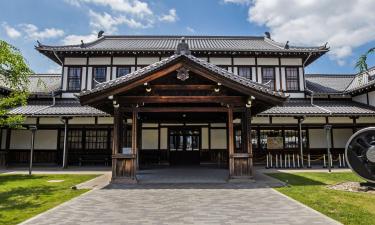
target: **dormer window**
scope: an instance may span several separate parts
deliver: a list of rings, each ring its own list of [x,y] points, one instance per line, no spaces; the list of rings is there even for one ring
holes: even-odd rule
[[[271,90],[275,90],[275,69],[272,67],[263,67],[262,70],[262,83],[267,85],[269,86]]]
[[[94,67],[93,70],[93,79],[92,86],[93,88],[98,84],[106,81],[106,67]]]
[[[81,67],[70,67],[68,68],[67,83],[67,90],[70,91],[80,91],[81,87]]]
[[[287,67],[285,68],[286,86],[286,90],[289,91],[298,91],[299,89],[299,79],[298,68],[296,67]]]
[[[116,78],[129,74],[131,71],[130,67],[128,66],[124,67],[118,67],[117,69]]]

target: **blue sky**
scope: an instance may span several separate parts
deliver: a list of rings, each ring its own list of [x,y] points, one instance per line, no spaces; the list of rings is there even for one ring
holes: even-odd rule
[[[14,0],[0,2],[0,39],[5,40],[19,48],[22,52],[33,70],[38,73],[59,71],[56,64],[33,49],[37,39],[44,44],[78,44],[82,38],[86,42],[95,38],[97,30],[104,30],[106,34],[173,34],[196,35],[263,35],[265,31],[270,31],[273,38],[277,41],[284,42],[288,39],[291,44],[302,45],[320,45],[326,42],[331,46],[331,52],[318,60],[307,68],[308,73],[355,73],[354,64],[359,56],[368,49],[375,46],[375,15],[372,11],[375,7],[374,1],[358,0],[308,0],[304,1],[292,0],[268,1],[250,0],[114,0]],[[375,65],[375,56],[370,56],[369,65]]]

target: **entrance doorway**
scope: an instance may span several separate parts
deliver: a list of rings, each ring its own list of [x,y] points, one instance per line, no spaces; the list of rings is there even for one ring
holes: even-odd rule
[[[173,127],[169,129],[169,155],[170,165],[199,165],[200,161],[200,142],[201,137],[200,132],[200,128],[186,127]]]

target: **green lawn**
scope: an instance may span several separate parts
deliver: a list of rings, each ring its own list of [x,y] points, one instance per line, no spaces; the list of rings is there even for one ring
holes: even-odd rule
[[[363,181],[354,174],[352,173],[314,173],[295,173],[291,174],[285,173],[279,173],[267,174],[273,177],[288,183],[291,186],[287,187],[275,188],[280,192],[291,197],[308,206],[344,224],[363,225],[375,224],[375,195],[366,193],[356,193],[332,190],[326,188],[327,185],[334,184],[346,181]]]
[[[17,224],[40,213],[45,211],[81,194],[89,190],[72,190],[71,187],[75,185],[91,179],[98,175],[34,175],[30,176],[26,175],[0,175],[0,225],[8,225]],[[48,180],[64,180],[63,182],[57,183],[49,183]]]

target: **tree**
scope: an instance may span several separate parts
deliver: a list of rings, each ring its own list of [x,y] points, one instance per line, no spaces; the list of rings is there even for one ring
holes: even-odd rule
[[[359,69],[361,73],[362,72],[366,71],[368,70],[367,59],[369,54],[375,53],[375,46],[374,48],[370,48],[365,54],[361,55],[358,61],[357,62],[355,67]]]
[[[15,47],[0,39],[0,85],[7,88],[11,90],[9,95],[0,96],[0,127],[8,127],[15,128],[20,126],[24,120],[24,116],[20,115],[8,115],[9,110],[14,107],[21,105],[26,105],[28,96],[27,86],[28,84],[28,75],[32,73],[31,69],[30,69],[20,51]]]

